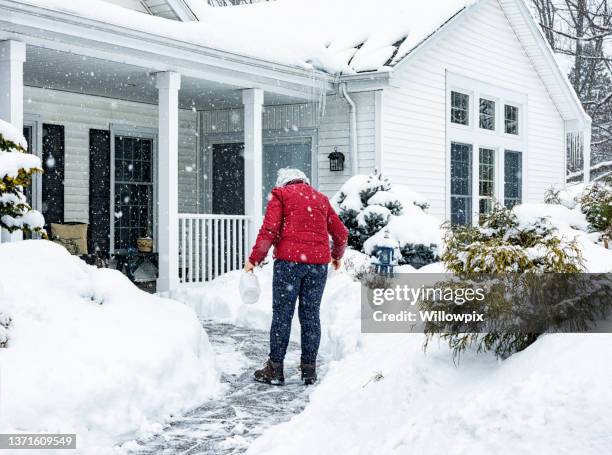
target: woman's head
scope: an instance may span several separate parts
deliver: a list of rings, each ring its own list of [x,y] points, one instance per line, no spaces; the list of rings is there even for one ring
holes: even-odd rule
[[[293,168],[282,168],[278,170],[276,183],[275,187],[282,187],[290,183],[300,181],[305,183],[310,184],[310,182],[307,176],[301,170]]]

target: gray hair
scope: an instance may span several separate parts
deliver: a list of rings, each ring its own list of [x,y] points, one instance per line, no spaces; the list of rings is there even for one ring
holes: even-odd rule
[[[281,187],[286,185],[291,182],[296,181],[302,181],[308,184],[310,184],[309,180],[305,173],[298,169],[292,168],[282,168],[278,170],[276,183],[275,187]]]

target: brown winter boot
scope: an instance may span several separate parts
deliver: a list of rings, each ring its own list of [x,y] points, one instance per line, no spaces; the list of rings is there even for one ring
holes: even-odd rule
[[[255,371],[254,376],[256,381],[273,385],[284,385],[285,379],[284,380],[283,364],[274,362],[269,359],[263,368]]]
[[[311,385],[315,383],[317,379],[316,367],[316,363],[308,364],[302,362],[300,365],[301,374],[301,378],[304,382],[305,385]]]

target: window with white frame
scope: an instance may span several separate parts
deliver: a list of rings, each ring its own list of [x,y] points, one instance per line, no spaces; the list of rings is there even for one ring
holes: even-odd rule
[[[470,225],[472,221],[472,145],[454,142],[451,145],[451,223],[455,225]]]
[[[505,134],[519,135],[519,129],[518,125],[519,121],[519,108],[515,106],[511,105],[504,105],[504,112]]]
[[[469,95],[454,91],[451,94],[451,122],[456,124],[468,126],[469,124]]]
[[[447,83],[448,108],[447,115],[448,167],[447,214],[452,224],[470,225],[479,222],[483,216],[492,210],[496,202],[509,207],[522,203],[523,194],[526,190],[523,177],[523,172],[526,149],[526,127],[523,110],[527,104],[527,96],[504,88],[454,74],[448,72]]]
[[[507,208],[511,208],[516,205],[522,203],[522,153],[517,151],[505,150],[504,163],[504,204]]]
[[[486,130],[494,131],[496,123],[495,120],[495,101],[483,98],[480,98],[479,109],[479,128]]]
[[[490,212],[493,207],[495,195],[495,149],[489,148],[479,148],[479,215],[481,216]]]

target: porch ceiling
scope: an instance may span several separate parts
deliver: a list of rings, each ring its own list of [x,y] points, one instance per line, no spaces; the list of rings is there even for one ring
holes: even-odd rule
[[[157,104],[158,94],[155,86],[154,69],[125,64],[36,46],[28,45],[26,62],[24,66],[24,81],[25,85],[106,97],[153,104]],[[203,110],[207,109],[237,107],[242,105],[241,88],[233,85],[183,76],[181,89],[179,93],[179,104],[181,108]],[[266,105],[304,103],[303,99],[274,93],[266,92],[264,101]]]

